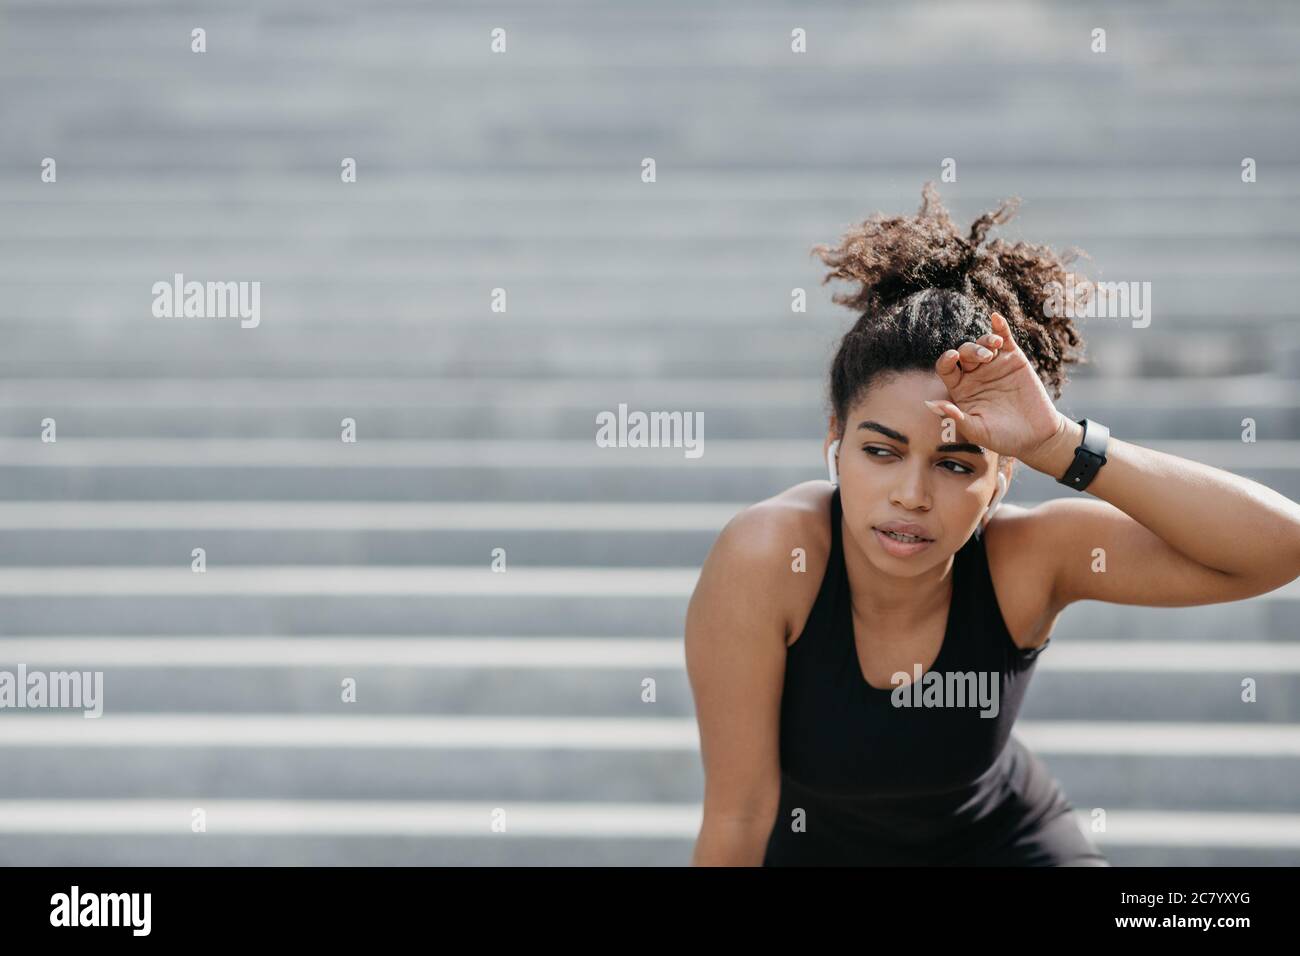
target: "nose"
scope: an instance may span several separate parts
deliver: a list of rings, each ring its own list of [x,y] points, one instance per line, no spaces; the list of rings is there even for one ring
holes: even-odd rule
[[[898,480],[891,491],[891,502],[901,508],[909,510],[928,510],[930,504],[929,473],[919,458],[910,462],[906,462],[903,467],[896,469]]]

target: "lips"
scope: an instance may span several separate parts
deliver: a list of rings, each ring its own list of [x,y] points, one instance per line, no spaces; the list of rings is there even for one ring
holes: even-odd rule
[[[935,542],[931,539],[921,539],[906,541],[892,537],[877,526],[872,530],[880,547],[885,553],[898,558],[910,557],[927,549]]]
[[[933,536],[928,533],[928,529],[918,524],[896,521],[890,521],[874,526],[876,530],[914,536],[930,541],[934,540]]]

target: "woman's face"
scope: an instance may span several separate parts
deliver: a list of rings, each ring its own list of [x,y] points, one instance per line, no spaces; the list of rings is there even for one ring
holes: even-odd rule
[[[901,576],[918,575],[946,561],[973,534],[997,488],[998,455],[967,442],[957,421],[945,435],[945,422],[922,402],[949,398],[944,382],[933,372],[911,371],[879,378],[849,411],[838,455],[838,474],[846,526],[870,561],[884,572]],[[877,527],[892,522],[915,524],[929,543],[909,544],[887,540]],[[836,423],[832,421],[824,452],[836,436]]]

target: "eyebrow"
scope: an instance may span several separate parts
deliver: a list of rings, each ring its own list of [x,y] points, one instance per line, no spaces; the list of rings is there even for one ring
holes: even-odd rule
[[[906,445],[910,444],[908,437],[895,430],[875,421],[866,420],[858,424],[858,430],[869,430],[877,432]],[[971,443],[951,443],[936,446],[936,451],[947,452],[964,452],[983,456],[984,450],[981,446]]]

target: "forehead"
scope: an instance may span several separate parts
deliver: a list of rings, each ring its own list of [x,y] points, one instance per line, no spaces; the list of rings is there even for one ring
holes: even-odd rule
[[[944,443],[943,422],[922,403],[927,399],[948,399],[947,389],[936,373],[918,371],[894,374],[879,380],[850,408],[847,421],[846,436],[879,439],[883,437],[913,447],[932,446],[938,450],[984,455],[987,451],[964,437],[959,423],[955,422],[951,442]]]
[[[911,370],[904,372],[883,373],[875,379],[870,387],[860,392],[849,407],[847,417],[850,425],[865,417],[875,418],[883,414],[890,414],[897,417],[901,414],[910,416],[918,410],[933,419],[933,414],[922,404],[925,399],[945,399],[949,397],[945,386],[936,372]]]

